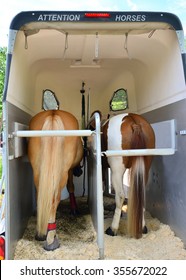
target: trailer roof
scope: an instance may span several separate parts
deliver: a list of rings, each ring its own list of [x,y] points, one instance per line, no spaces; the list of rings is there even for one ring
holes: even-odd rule
[[[148,28],[147,23],[152,25],[158,28],[169,28],[171,27],[176,30],[183,30],[182,25],[178,17],[172,13],[156,12],[99,12],[71,11],[73,12],[65,11],[29,11],[27,12],[22,12],[16,15],[12,21],[10,27],[10,29],[18,30],[24,26],[26,28],[37,28],[41,29],[46,28],[53,28],[60,29],[60,22],[80,22],[93,23],[106,22],[108,25],[108,22],[112,23],[113,27],[113,22],[124,23],[132,27],[127,27],[127,29],[135,29],[136,27],[135,22],[139,27],[136,28],[144,29]],[[35,25],[31,24],[29,23],[34,23],[35,21]]]

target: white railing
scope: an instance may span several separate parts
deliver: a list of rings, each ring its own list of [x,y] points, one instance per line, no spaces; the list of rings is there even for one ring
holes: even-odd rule
[[[12,136],[15,137],[37,137],[54,136],[89,136],[94,132],[90,130],[20,130],[12,133]]]
[[[117,156],[142,156],[159,155],[173,155],[175,153],[175,149],[171,148],[159,148],[157,149],[139,149],[121,150],[111,150],[103,151],[102,154],[108,156],[106,157]]]

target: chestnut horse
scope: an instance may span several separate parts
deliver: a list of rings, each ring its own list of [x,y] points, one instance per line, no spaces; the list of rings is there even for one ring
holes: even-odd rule
[[[113,236],[117,234],[121,215],[121,211],[124,201],[123,177],[126,169],[129,169],[129,183],[130,183],[127,215],[128,221],[128,235],[135,238],[140,238],[142,234],[147,232],[147,229],[145,225],[144,213],[145,199],[145,187],[148,179],[148,175],[152,160],[152,156],[122,156],[112,156],[107,158],[107,161],[111,169],[111,182],[115,192],[115,198],[116,206],[114,215],[111,226],[106,230],[106,234]],[[103,124],[102,129],[102,150],[117,150],[140,149],[148,149],[155,148],[155,137],[154,132],[151,126],[144,118],[139,115],[131,113],[126,114],[120,114],[110,118],[110,119]],[[103,162],[103,168],[105,165]]]
[[[56,212],[61,196],[61,191],[66,185],[69,192],[72,211],[75,211],[77,207],[74,194],[73,175],[73,168],[79,165],[83,155],[83,144],[80,136],[46,136],[44,137],[30,137],[28,145],[28,156],[33,169],[34,181],[37,193],[37,229],[36,240],[45,240],[44,249],[49,250],[54,250],[59,247],[59,242],[56,236]],[[30,130],[78,130],[79,128],[77,119],[71,114],[67,112],[59,110],[47,110],[39,113],[32,118],[29,127]]]

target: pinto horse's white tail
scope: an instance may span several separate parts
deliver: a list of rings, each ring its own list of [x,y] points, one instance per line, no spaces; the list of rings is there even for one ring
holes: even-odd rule
[[[59,186],[61,178],[61,172],[62,172],[61,168],[62,164],[60,162],[63,157],[63,150],[62,145],[63,147],[64,137],[41,137],[41,149],[40,154],[42,159],[40,167],[39,187],[37,197],[37,229],[39,235],[46,235],[48,223],[50,218],[51,212],[57,210],[51,208],[56,205],[55,201],[59,199]],[[48,115],[43,125],[42,130],[63,130],[64,126],[60,116],[56,115]]]
[[[145,193],[145,168],[144,157],[137,157],[133,159],[131,168],[130,173],[130,188],[129,192],[128,209],[128,232],[131,237],[140,238],[142,235],[143,213],[144,209]]]

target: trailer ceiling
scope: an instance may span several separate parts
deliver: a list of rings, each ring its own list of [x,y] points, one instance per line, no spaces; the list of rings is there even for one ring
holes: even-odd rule
[[[137,55],[139,53],[140,45],[140,40],[143,40],[148,47],[149,42],[144,41],[152,37],[153,37],[156,30],[171,30],[172,28],[169,24],[161,22],[137,22],[123,23],[119,22],[115,23],[105,22],[86,23],[82,22],[78,23],[66,22],[33,22],[23,26],[21,29],[24,33],[25,39],[24,43],[26,48],[32,48],[32,53],[29,57],[31,63],[39,60],[60,58],[71,59],[71,67],[100,67],[100,59],[119,59],[128,58],[139,59]],[[140,49],[140,53],[144,52]]]
[[[126,34],[130,32],[132,34],[136,34],[147,33],[153,30],[160,29],[164,30],[167,29],[173,29],[171,25],[167,23],[163,22],[129,22],[131,23],[125,22],[127,23],[119,22],[115,23],[111,22],[95,22],[94,24],[86,22],[75,23],[69,22],[32,22],[22,26],[21,30],[25,30],[23,31],[28,34],[26,35],[33,34],[33,31],[37,32],[42,29],[54,29],[58,30],[63,33],[74,34],[78,35],[81,34],[96,34],[97,32],[100,34]]]

